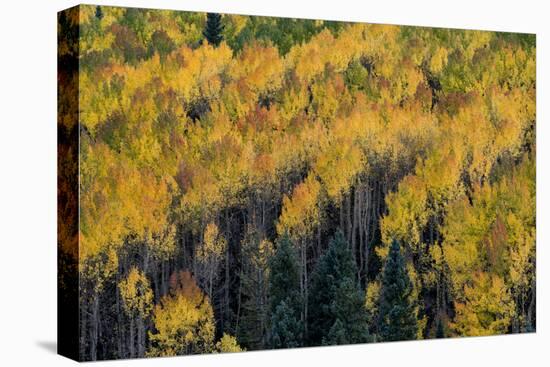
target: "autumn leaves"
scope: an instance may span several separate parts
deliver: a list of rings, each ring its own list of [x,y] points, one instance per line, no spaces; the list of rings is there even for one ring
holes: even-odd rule
[[[286,22],[228,15],[222,17],[223,40],[216,46],[201,41],[205,15],[160,11],[134,11],[104,7],[100,19],[85,7],[82,16],[80,95],[80,265],[82,304],[82,352],[85,359],[169,355],[304,345],[307,336],[311,345],[463,335],[480,335],[534,330],[535,147],[534,48],[529,41],[496,33],[358,24],[310,26],[306,21]],[[286,274],[274,274],[274,260],[281,249],[296,257],[292,296],[271,294],[270,281]],[[318,285],[328,281],[317,273],[323,268],[331,276],[339,271],[329,257],[341,258],[348,268],[343,279],[333,279],[329,311],[315,309],[324,298]],[[398,332],[388,320],[393,311],[411,327]],[[292,43],[279,39],[281,23],[301,41]],[[397,278],[403,279],[401,294],[388,294]],[[350,315],[342,311],[344,306],[360,311]],[[319,315],[322,325],[316,325],[311,315]],[[113,306],[122,315],[113,319]]]

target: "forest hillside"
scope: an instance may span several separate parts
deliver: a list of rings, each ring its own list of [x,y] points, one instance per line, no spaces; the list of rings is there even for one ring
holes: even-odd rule
[[[60,68],[60,79],[78,78],[78,107],[70,107],[75,90],[60,90],[59,141],[79,139],[78,162],[69,160],[60,166],[60,176],[78,175],[79,207],[60,185],[60,214],[80,213],[78,227],[59,223],[60,277],[74,268],[79,279],[61,279],[63,287],[79,287],[79,356],[86,360],[172,355],[527,332],[536,331],[535,296],[535,36],[520,34],[153,10],[84,5],[59,16],[60,39],[60,64],[78,54],[78,68]],[[70,154],[70,148],[60,148],[60,154]]]

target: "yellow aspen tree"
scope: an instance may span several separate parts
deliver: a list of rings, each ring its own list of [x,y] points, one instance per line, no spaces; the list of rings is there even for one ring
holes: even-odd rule
[[[129,331],[129,345],[130,357],[143,357],[145,354],[145,323],[151,313],[153,306],[153,293],[150,287],[150,283],[145,274],[139,271],[136,267],[132,267],[126,278],[120,281],[118,285],[122,301],[124,311],[130,320]]]

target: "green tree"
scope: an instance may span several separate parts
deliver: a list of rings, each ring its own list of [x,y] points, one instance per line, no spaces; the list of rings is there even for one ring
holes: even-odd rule
[[[313,275],[310,296],[311,309],[309,315],[309,322],[308,339],[309,345],[359,343],[368,341],[368,332],[367,315],[364,305],[364,294],[361,290],[356,277],[357,269],[349,245],[345,240],[342,232],[338,231],[335,236],[330,242],[328,251],[321,257]]]
[[[303,335],[303,323],[300,316],[301,314],[302,303],[300,295],[300,288],[299,267],[295,250],[287,234],[283,234],[277,244],[275,252],[269,263],[270,267],[269,287],[271,298],[271,346],[275,348],[297,347],[302,345]]]
[[[96,5],[95,16],[98,20],[101,20],[104,16],[103,12],[101,8],[102,7],[98,5],[97,7]]]
[[[328,345],[342,345],[350,343],[344,324],[339,320],[341,319],[337,319],[329,331],[328,336],[323,339],[323,344]]]
[[[203,33],[204,36],[211,45],[218,46],[221,42],[223,38],[222,32],[224,27],[222,23],[222,18],[221,14],[215,13],[207,13],[207,19],[205,29]]]
[[[292,300],[292,306],[295,307],[300,303],[299,278],[299,273],[297,257],[294,247],[288,235],[283,233],[283,236],[278,240],[274,256],[269,260],[270,268],[269,287],[271,299],[271,306],[273,311],[280,302],[288,299]]]
[[[399,244],[395,239],[391,245],[382,275],[382,280],[380,297],[379,302],[379,309],[378,328],[381,340],[386,341],[409,340],[416,339],[418,327],[416,308],[411,299],[411,295],[413,291],[413,285],[407,272],[405,264],[405,260],[401,253]]]
[[[292,300],[287,298],[286,303],[283,299],[277,306],[272,316],[271,346],[274,348],[293,348],[302,346],[303,334],[303,324],[299,318],[299,315],[296,309],[290,306],[287,302]]]
[[[273,255],[273,245],[270,241],[263,238],[261,232],[250,227],[241,243],[241,264],[240,283],[242,300],[238,339],[240,343],[250,349],[265,349],[268,343],[269,327],[271,315],[271,307],[269,301],[269,260]]]

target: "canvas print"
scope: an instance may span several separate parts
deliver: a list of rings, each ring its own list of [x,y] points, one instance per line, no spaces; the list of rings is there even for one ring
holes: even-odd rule
[[[58,13],[58,211],[59,353],[79,361],[167,356],[536,332],[536,179],[536,35],[496,32],[85,5]]]

